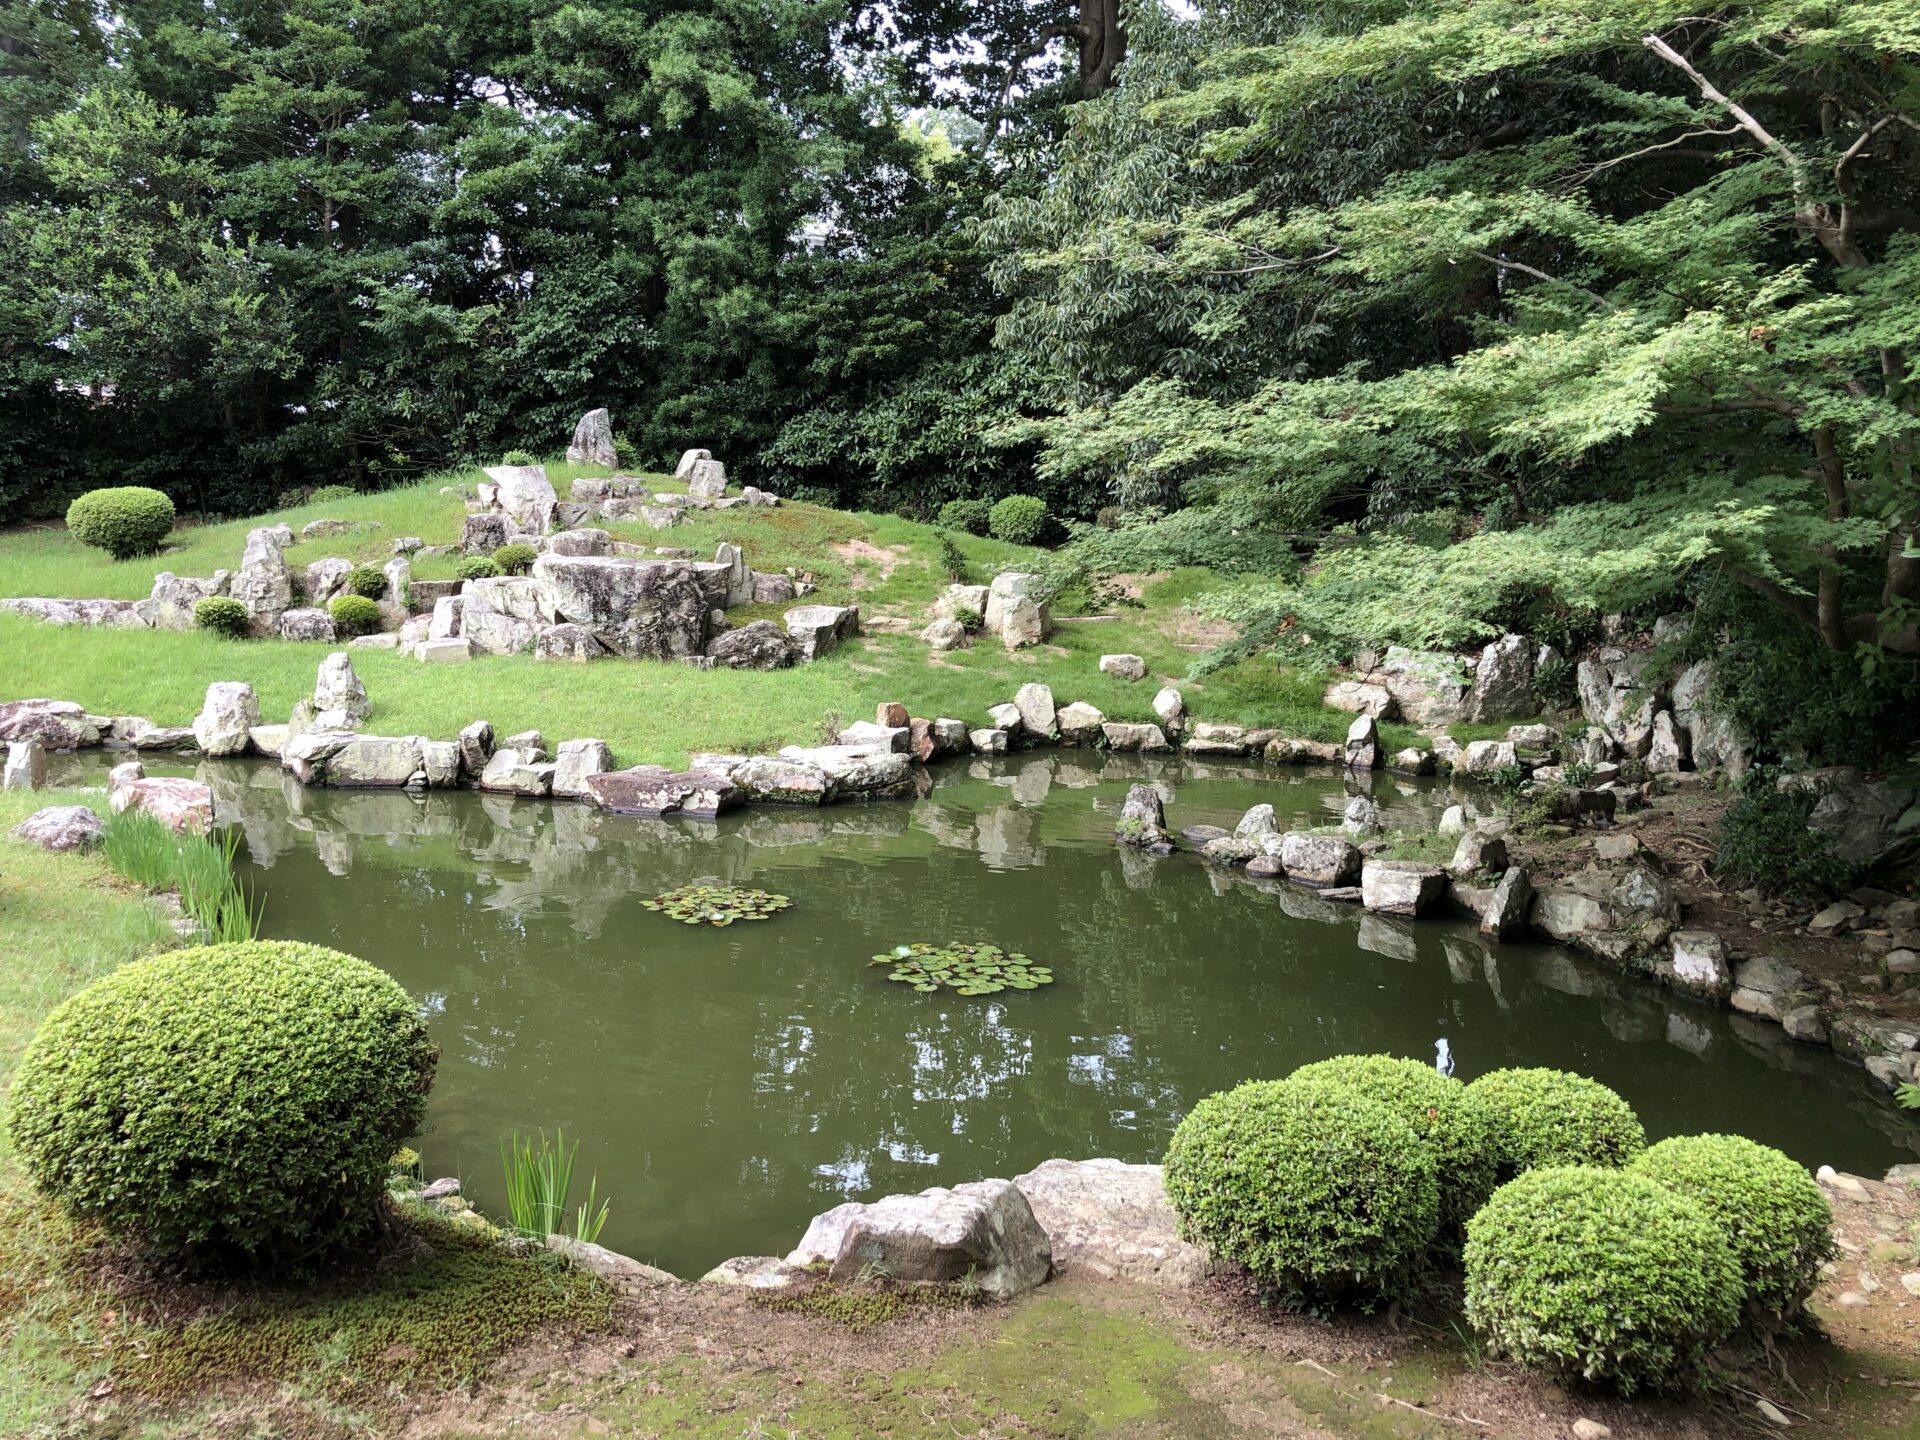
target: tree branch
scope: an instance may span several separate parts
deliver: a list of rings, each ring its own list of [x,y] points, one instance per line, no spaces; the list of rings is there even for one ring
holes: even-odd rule
[[[1609,312],[1615,312],[1617,308],[1602,296],[1575,283],[1553,275],[1526,264],[1508,259],[1499,258],[1482,251],[1471,251],[1472,255],[1498,268],[1514,270],[1550,284],[1558,285],[1573,289]]]
[[[1758,143],[1786,165],[1793,177],[1796,197],[1804,201],[1807,185],[1805,164],[1795,152],[1774,136],[1749,112],[1716,87],[1690,62],[1658,35],[1649,33],[1643,36],[1643,45],[1688,76],[1698,87],[1703,97],[1722,107]]]

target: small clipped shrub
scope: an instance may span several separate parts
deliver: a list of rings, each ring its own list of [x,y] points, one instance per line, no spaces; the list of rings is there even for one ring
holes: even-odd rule
[[[496,548],[492,553],[492,560],[498,573],[511,576],[524,575],[531,567],[537,555],[532,546],[517,541]]]
[[[1442,1227],[1461,1227],[1489,1198],[1496,1184],[1497,1162],[1492,1129],[1478,1101],[1470,1095],[1465,1084],[1421,1061],[1386,1055],[1345,1055],[1302,1066],[1288,1081],[1343,1086],[1388,1106],[1406,1120],[1434,1156],[1440,1190]]]
[[[953,612],[953,617],[968,634],[977,634],[984,628],[985,620],[981,612],[969,606],[959,606]]]
[[[1100,506],[1095,513],[1095,525],[1103,530],[1116,531],[1122,527],[1125,512],[1117,505]]]
[[[416,1006],[405,990],[370,964],[330,949],[294,942],[253,942],[180,950],[131,962],[71,997],[48,1016],[21,1060],[11,1097],[11,1134],[30,1176],[69,1210],[136,1237],[155,1252],[268,1270],[302,1263],[368,1232],[376,1222],[391,1155],[423,1122],[436,1056]]]
[[[328,503],[356,498],[358,493],[352,486],[338,484],[320,486],[307,497],[309,503]]]
[[[964,498],[946,501],[938,510],[937,524],[943,528],[963,531],[978,536],[987,535],[993,503],[981,498]]]
[[[1821,904],[1848,887],[1851,875],[1845,862],[1834,852],[1832,836],[1807,827],[1816,799],[1809,794],[1779,791],[1774,773],[1764,772],[1751,777],[1736,800],[1723,812],[1716,835],[1713,868],[1718,876],[1738,887],[1753,886],[1768,894],[1808,904]]]
[[[192,615],[195,626],[229,639],[244,639],[250,633],[250,619],[247,609],[241,602],[225,596],[210,596],[197,601],[193,607]]]
[[[344,584],[347,593],[371,599],[377,599],[384,595],[388,587],[388,579],[383,569],[377,565],[368,563],[355,566],[346,576]]]
[[[1285,1295],[1312,1303],[1354,1297],[1366,1300],[1402,1289],[1439,1228],[1439,1189],[1434,1155],[1395,1109],[1341,1084],[1295,1080],[1251,1082],[1201,1100],[1177,1127],[1166,1158],[1165,1185],[1183,1237],[1236,1264]]]
[[[1710,1134],[1666,1139],[1648,1149],[1629,1167],[1693,1201],[1712,1219],[1726,1239],[1742,1275],[1743,1296],[1749,1321],[1764,1334],[1793,1324],[1818,1283],[1820,1267],[1834,1252],[1831,1205],[1807,1170],[1779,1151],[1740,1136]]]
[[[116,561],[158,552],[175,522],[175,505],[165,493],[146,487],[128,486],[99,489],[80,496],[71,503],[65,519],[70,532],[85,545],[107,551]]]
[[[1625,1165],[1645,1149],[1645,1132],[1633,1109],[1609,1087],[1577,1074],[1544,1067],[1495,1070],[1471,1082],[1466,1089],[1479,1104],[1492,1130],[1495,1152],[1503,1178],[1541,1167],[1579,1165],[1614,1168]]]
[[[380,627],[381,617],[378,605],[371,599],[355,594],[337,596],[328,604],[328,612],[338,634],[345,639],[375,633]]]
[[[1699,1382],[1710,1352],[1737,1327],[1740,1311],[1740,1272],[1717,1224],[1699,1205],[1640,1173],[1581,1166],[1535,1169],[1502,1187],[1469,1224],[1465,1258],[1466,1317],[1494,1352],[1565,1381],[1587,1381],[1631,1394],[1640,1389],[1677,1390]]]
[[[538,463],[532,454],[523,450],[516,449],[506,452],[501,463],[511,466],[531,466]]]
[[[503,574],[498,564],[491,558],[483,556],[471,556],[463,559],[456,564],[456,577],[462,580],[471,580],[497,577]]]
[[[989,517],[989,531],[996,538],[1009,543],[1034,546],[1040,542],[1046,530],[1049,518],[1045,502],[1037,497],[1026,495],[1010,495],[992,505]]]

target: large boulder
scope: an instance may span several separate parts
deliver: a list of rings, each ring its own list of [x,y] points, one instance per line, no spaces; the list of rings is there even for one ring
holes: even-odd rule
[[[709,642],[706,652],[719,667],[767,671],[785,668],[794,664],[795,647],[786,630],[773,621],[762,619],[723,633]]]
[[[178,777],[144,777],[138,763],[117,767],[110,778],[109,805],[115,813],[144,813],[152,815],[177,833],[204,835],[211,831],[214,817],[213,795],[210,787],[200,782]]]
[[[1377,721],[1395,718],[1398,713],[1397,704],[1391,692],[1382,685],[1361,680],[1344,679],[1331,682],[1323,692],[1322,704],[1328,708],[1370,716]]]
[[[1163,752],[1172,748],[1168,738],[1157,724],[1107,721],[1101,725],[1101,732],[1107,748],[1118,751]]]
[[[347,578],[354,567],[351,561],[339,557],[327,557],[310,563],[305,569],[301,588],[308,607],[325,609],[332,600],[345,593]]]
[[[543,627],[537,630],[533,644],[533,655],[539,660],[583,663],[608,657],[611,653],[586,627],[569,623]]]
[[[246,751],[250,742],[249,732],[260,720],[258,701],[250,684],[232,681],[218,681],[208,685],[202,708],[193,724],[195,737],[201,751],[211,757],[239,755]]]
[[[700,499],[715,500],[724,496],[727,484],[727,472],[724,464],[710,456],[694,461],[688,469],[685,478],[690,496]]]
[[[485,468],[486,479],[478,485],[478,498],[482,509],[505,517],[522,532],[543,536],[552,529],[558,496],[542,465],[515,466],[501,465]]]
[[[313,723],[315,729],[354,730],[371,715],[371,707],[365,687],[353,667],[347,651],[335,651],[326,656],[317,669],[313,703],[316,712]]]
[[[969,614],[983,621],[989,600],[989,586],[953,583],[936,599],[932,608],[933,614],[940,619],[957,620]]]
[[[817,766],[827,775],[831,786],[829,799],[858,798],[881,798],[905,793],[912,785],[911,756],[875,745],[835,745],[810,747],[788,746],[779,751],[780,758],[800,761]]]
[[[546,555],[539,556],[533,567],[533,581],[545,589],[544,603],[550,610],[549,619],[582,625],[616,655],[668,660],[704,653],[710,608],[691,567],[678,561],[649,562],[620,557]]]
[[[1115,833],[1120,843],[1163,854],[1170,853],[1174,847],[1172,838],[1166,828],[1163,800],[1157,788],[1151,784],[1137,783],[1130,786]]]
[[[830,1263],[829,1277],[837,1283],[852,1283],[877,1270],[901,1284],[970,1282],[988,1296],[1005,1301],[1030,1291],[1046,1281],[1052,1266],[1052,1246],[1022,1191],[1010,1181],[994,1179],[882,1198],[871,1203],[849,1202],[815,1218],[788,1263],[798,1265]]]
[[[1854,767],[1844,766],[1799,772],[1779,778],[1779,789],[1812,795],[1816,798],[1808,821],[1809,827],[1831,837],[1835,854],[1852,866],[1871,866],[1912,840],[1913,821],[1901,824],[1920,798],[1914,786],[1891,779],[1870,782]]]
[[[1050,687],[1037,682],[1030,682],[1017,689],[1012,702],[1019,715],[1021,725],[1026,733],[1040,739],[1054,738],[1058,732],[1057,708]]]
[[[683,452],[676,466],[674,477],[677,481],[686,482],[691,476],[695,466],[699,463],[713,458],[710,450],[703,448],[689,448]]]
[[[584,413],[577,423],[566,454],[569,463],[598,465],[612,467],[618,463],[609,411],[604,408],[597,408]]]
[[[1111,675],[1129,682],[1137,682],[1146,678],[1147,668],[1144,660],[1140,655],[1129,653],[1102,654],[1097,665],[1101,673]]]
[[[47,807],[36,811],[10,832],[15,837],[50,851],[63,852],[89,848],[100,843],[104,837],[104,825],[96,811],[85,805]]]
[[[1105,716],[1098,708],[1084,701],[1075,701],[1059,709],[1056,717],[1062,743],[1072,746],[1089,747],[1101,744],[1104,739]]]
[[[579,798],[585,796],[589,778],[613,770],[613,757],[609,746],[602,740],[591,738],[562,741],[556,753],[551,793],[558,797]]]
[[[720,609],[752,603],[755,597],[754,573],[746,560],[744,553],[738,546],[723,542],[716,547],[714,564],[723,567],[725,585]]]
[[[556,764],[539,759],[541,751],[511,746],[504,746],[492,752],[476,782],[482,790],[535,798],[547,796],[552,792]]]
[[[1043,582],[1040,576],[1021,572],[1003,572],[994,577],[989,587],[984,619],[986,630],[999,638],[1007,650],[1016,650],[1040,643],[1053,631],[1048,603],[1042,598]]]
[[[78,703],[46,699],[25,699],[0,703],[0,744],[37,738],[49,751],[86,748],[101,744],[102,736],[99,724]]]
[[[503,513],[483,512],[466,515],[459,548],[463,554],[479,557],[490,557],[492,553],[517,537],[518,531],[510,517]]]
[[[147,602],[126,600],[18,597],[0,600],[0,610],[44,621],[49,624],[66,626],[149,629],[140,609]]]
[[[788,637],[792,641],[796,656],[801,662],[810,662],[836,648],[843,639],[859,633],[859,613],[857,608],[817,604],[796,607],[785,612],[783,619]]]
[[[1466,718],[1483,722],[1532,715],[1540,708],[1534,692],[1534,646],[1525,636],[1509,632],[1484,649],[1477,663],[1471,691],[1466,702]]]
[[[152,628],[182,631],[194,628],[193,609],[200,600],[226,594],[231,581],[230,573],[222,569],[209,578],[179,577],[170,572],[161,572],[154,580],[149,597],[135,605],[136,612]]]
[[[493,728],[489,722],[481,720],[468,724],[460,732],[456,742],[460,771],[468,777],[476,779],[482,774],[495,749]]]
[[[356,735],[338,748],[326,764],[324,779],[316,782],[343,788],[399,788],[427,783],[426,766],[420,738]]]
[[[731,772],[731,779],[750,802],[763,803],[821,805],[829,798],[834,783],[823,768],[810,762],[782,757],[761,755],[748,758]]]
[[[1711,701],[1713,668],[1711,660],[1702,660],[1686,668],[1674,681],[1671,694],[1673,720],[1685,734],[1694,767],[1701,771],[1723,771],[1733,778],[1741,778],[1753,765],[1753,744],[1736,723]]]
[[[0,789],[30,791],[46,788],[49,770],[46,747],[37,739],[26,739],[7,743],[4,769],[0,771]]]
[[[1360,877],[1362,858],[1357,846],[1339,836],[1292,832],[1282,836],[1279,847],[1279,859],[1288,878],[1319,888],[1351,887]]]
[[[1374,860],[1363,864],[1361,878],[1362,903],[1368,911],[1416,918],[1439,906],[1445,899],[1447,891],[1447,873],[1439,866],[1411,861]]]
[[[1502,942],[1520,935],[1528,925],[1532,911],[1534,892],[1529,877],[1521,867],[1509,866],[1493,889],[1480,913],[1479,932],[1487,938]]]
[[[1206,1250],[1178,1238],[1177,1219],[1164,1190],[1162,1165],[1132,1164],[1105,1158],[1077,1161],[1053,1158],[1013,1180],[1049,1239],[1054,1273],[1062,1278],[1133,1282],[1183,1288],[1201,1283],[1212,1269]]]
[[[246,608],[252,633],[263,636],[273,634],[280,615],[292,606],[293,591],[292,576],[284,554],[288,540],[285,526],[255,528],[249,531],[238,571],[230,583],[229,594]]]
[[[741,803],[741,792],[726,773],[707,771],[676,772],[659,765],[642,765],[623,770],[595,774],[586,779],[583,797],[596,806],[615,813],[649,815],[677,814],[692,817],[713,817]]]
[[[1441,723],[1463,719],[1472,686],[1463,660],[1447,652],[1417,651],[1398,646],[1389,648],[1372,669],[1362,669],[1359,678],[1385,689],[1393,698],[1402,717],[1417,725]]]
[[[461,632],[478,654],[524,654],[532,650],[536,636],[551,619],[543,586],[528,577],[492,577],[467,582],[462,592]]]
[[[278,621],[277,631],[280,639],[293,642],[310,643],[332,643],[337,637],[336,627],[328,612],[318,608],[300,607],[284,611]]]
[[[1658,696],[1641,678],[1650,652],[1633,652],[1608,646],[1581,660],[1576,668],[1576,688],[1583,713],[1590,722],[1600,727],[1630,758],[1645,758],[1652,743],[1654,714]]]

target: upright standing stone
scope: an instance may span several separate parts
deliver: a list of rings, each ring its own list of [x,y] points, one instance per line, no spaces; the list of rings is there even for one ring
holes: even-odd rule
[[[9,743],[4,769],[4,778],[0,787],[9,790],[38,790],[46,787],[48,773],[48,761],[44,745],[36,737]]]
[[[609,412],[604,408],[597,408],[584,413],[577,423],[567,454],[568,462],[576,464],[593,464],[611,467],[618,464]]]
[[[315,716],[312,728],[347,730],[357,729],[370,715],[371,709],[366,689],[353,667],[347,651],[336,651],[329,654],[318,667],[314,697]]]
[[[713,458],[710,450],[702,448],[691,448],[684,451],[677,464],[673,477],[678,481],[686,482],[691,476],[695,465]]]
[[[202,710],[194,721],[194,734],[202,752],[212,758],[243,754],[249,746],[251,729],[259,723],[258,702],[252,687],[246,683],[221,681],[208,685]]]
[[[723,463],[709,457],[694,462],[686,477],[689,492],[692,496],[705,499],[718,499],[724,496],[727,483],[727,473]]]
[[[246,608],[252,633],[265,636],[274,633],[281,614],[292,606],[292,579],[284,554],[286,526],[254,528],[248,534],[239,570],[230,584],[230,595]]]
[[[1344,764],[1347,769],[1372,770],[1378,766],[1380,756],[1377,724],[1372,715],[1361,711],[1350,725],[1344,746]]]
[[[510,519],[520,530],[537,535],[546,534],[552,528],[558,497],[542,466],[502,466],[486,467],[487,479],[477,487],[480,502],[484,508]],[[471,537],[463,537],[469,544]]]
[[[753,603],[755,591],[754,574],[739,546],[723,542],[716,547],[715,563],[726,567],[724,608]]]

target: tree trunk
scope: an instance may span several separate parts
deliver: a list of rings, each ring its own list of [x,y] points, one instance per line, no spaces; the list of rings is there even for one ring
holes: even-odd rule
[[[1080,79],[1083,98],[1096,98],[1112,85],[1115,72],[1124,59],[1127,37],[1121,23],[1119,0],[1079,0],[1080,62]]]

